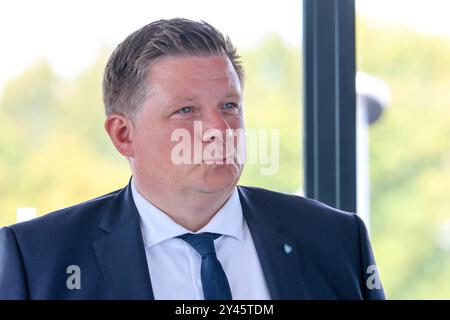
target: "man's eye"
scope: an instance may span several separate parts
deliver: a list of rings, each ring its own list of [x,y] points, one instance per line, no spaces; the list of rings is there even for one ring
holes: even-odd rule
[[[229,110],[234,108],[238,108],[237,104],[233,103],[226,103],[223,108],[225,109],[229,109]]]
[[[177,113],[186,114],[191,112],[192,110],[192,108],[190,107],[185,107],[181,108],[181,109],[177,111]]]

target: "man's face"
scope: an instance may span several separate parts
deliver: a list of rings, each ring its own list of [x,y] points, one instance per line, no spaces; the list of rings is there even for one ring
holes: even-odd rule
[[[134,157],[130,158],[134,176],[147,190],[155,192],[189,192],[212,193],[229,191],[235,186],[241,174],[243,165],[237,163],[234,153],[234,163],[230,164],[230,159],[223,164],[221,160],[226,157],[226,134],[233,130],[244,129],[241,86],[237,74],[227,56],[223,55],[198,56],[164,57],[151,66],[149,75],[150,93],[138,114],[133,135],[133,143]],[[189,133],[189,139],[183,141],[183,146],[191,148],[190,163],[177,164],[174,158],[174,146],[180,146],[181,140],[172,141],[173,132]],[[223,155],[204,151],[211,148],[211,144],[223,149]],[[190,150],[185,147],[184,154]],[[210,129],[217,129],[216,134]]]

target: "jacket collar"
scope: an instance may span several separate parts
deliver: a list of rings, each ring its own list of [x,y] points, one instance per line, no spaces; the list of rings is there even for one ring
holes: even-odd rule
[[[250,230],[256,248],[269,290],[272,299],[276,300],[285,299],[307,299],[308,297],[301,269],[301,261],[299,258],[298,248],[294,240],[282,234],[282,222],[278,217],[282,215],[281,208],[276,207],[267,196],[245,187],[238,186],[238,188],[244,215]]]
[[[154,299],[142,237],[139,218],[132,196],[130,183],[128,186],[121,190],[109,204],[105,209],[104,217],[99,226],[106,233],[105,236],[93,242],[93,246],[96,254],[99,265],[106,283],[113,293],[114,298],[121,299]]]

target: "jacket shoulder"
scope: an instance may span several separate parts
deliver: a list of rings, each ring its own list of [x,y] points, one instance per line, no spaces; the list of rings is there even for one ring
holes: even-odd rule
[[[300,196],[287,194],[254,187],[239,187],[242,193],[245,194],[246,201],[256,204],[255,208],[260,221],[275,221],[281,225],[280,233],[297,240],[308,248],[314,248],[320,251],[320,247],[326,247],[333,248],[340,245],[349,246],[353,247],[352,250],[357,246],[360,232],[365,229],[364,222],[354,213],[340,210],[327,205],[319,201]]]
[[[297,195],[278,192],[256,187],[242,186],[238,187],[246,194],[248,198],[259,203],[264,207],[272,209],[272,212],[277,212],[282,211],[282,217],[297,219],[295,218],[309,219],[325,219],[349,221],[353,224],[355,223],[354,219],[355,213],[339,210],[319,201],[301,196]]]
[[[97,227],[105,213],[108,212],[117,196],[123,188],[115,191],[87,201],[51,212],[34,219],[24,222],[14,224],[8,227],[14,234],[17,238],[21,240],[25,238],[29,240],[41,240],[49,237],[53,239],[70,234],[76,230],[80,230],[89,231],[91,226]]]

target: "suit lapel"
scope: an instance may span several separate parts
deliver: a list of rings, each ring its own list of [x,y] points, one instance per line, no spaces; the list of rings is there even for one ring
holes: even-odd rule
[[[92,242],[101,271],[107,285],[112,291],[114,298],[121,299],[154,299],[142,237],[140,228],[139,217],[132,198],[130,183],[126,188],[121,191],[113,202],[110,208],[106,208],[106,214],[99,227],[107,233],[104,237]]]
[[[246,188],[238,187],[243,213],[250,230],[261,264],[263,271],[272,299],[308,299],[308,295],[302,275],[301,268],[301,262],[297,247],[294,241],[278,232],[282,225],[280,221],[274,218],[275,212],[278,208],[263,207],[261,199],[256,199]],[[268,199],[264,199],[264,203],[268,203]]]

